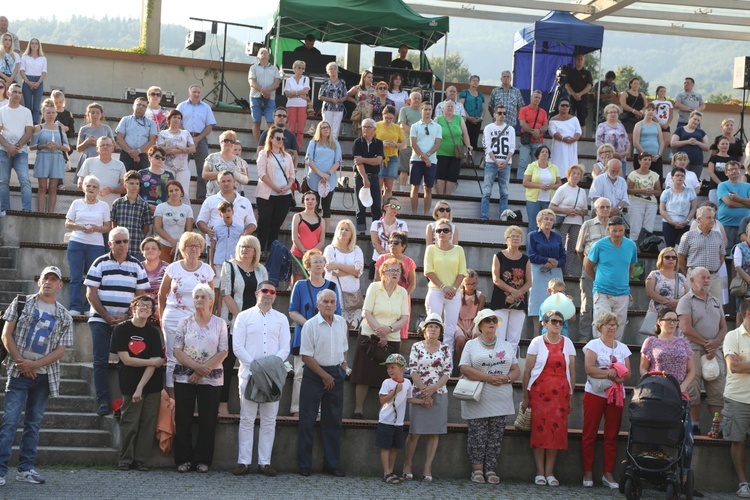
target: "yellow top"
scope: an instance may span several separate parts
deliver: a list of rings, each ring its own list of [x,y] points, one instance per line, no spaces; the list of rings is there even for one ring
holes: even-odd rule
[[[724,356],[732,354],[737,354],[744,363],[750,361],[750,334],[741,323],[740,327],[727,333],[724,340],[722,349]],[[725,397],[744,404],[750,404],[750,373],[733,373],[729,370],[729,366],[727,363],[727,372],[724,393]],[[700,363],[700,359],[694,359],[694,363]]]
[[[378,281],[370,284],[365,297],[363,306],[363,310],[369,311],[378,322],[384,326],[389,326],[395,323],[401,316],[409,314],[409,296],[407,291],[402,287],[397,285],[394,291],[389,297],[382,282]],[[362,321],[361,332],[364,335],[376,335],[375,331],[368,325],[366,321]],[[397,329],[387,335],[387,340],[396,342],[400,341],[400,329]]]
[[[453,286],[459,274],[460,275],[466,275],[467,266],[464,252],[462,246],[454,245],[452,249],[447,251],[442,250],[436,245],[431,245],[427,247],[424,259],[424,274],[430,273],[434,273],[442,284],[446,286]],[[435,284],[430,281],[429,287],[434,288],[438,288]]]
[[[405,136],[401,127],[394,122],[388,127],[384,121],[376,123],[376,128],[375,137],[383,142],[388,141],[401,142],[405,141]],[[384,147],[384,162],[387,163],[390,157],[397,156],[399,151],[397,147]]]

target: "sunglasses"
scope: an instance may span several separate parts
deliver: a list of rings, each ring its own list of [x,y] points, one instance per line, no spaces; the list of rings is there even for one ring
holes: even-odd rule
[[[663,258],[667,260],[677,260],[677,256],[673,255],[665,255]]]
[[[441,207],[437,209],[438,212],[451,213],[451,208],[449,207]]]
[[[224,143],[235,144],[236,142],[235,140],[231,139],[225,139],[221,141]]]
[[[503,111],[499,111],[494,113],[497,115],[507,115],[507,112]]]
[[[490,317],[483,319],[482,322],[498,324],[498,318],[496,317]]]
[[[165,160],[165,157],[161,155],[154,155],[153,154],[152,159],[156,160],[161,161]]]
[[[429,135],[429,130],[427,126],[425,126],[425,131],[426,135],[428,135],[429,137],[430,133]]]
[[[279,141],[283,141],[284,139],[284,137],[282,136],[275,136],[271,139],[274,140]]]
[[[550,319],[549,318],[548,323],[555,325],[561,325],[563,324],[563,320],[557,319]]]
[[[450,233],[452,229],[448,228],[440,228],[435,231],[437,234]]]
[[[387,87],[381,86],[376,88],[378,89],[376,90],[387,90]]]
[[[160,96],[163,95],[159,92],[152,92],[148,95],[153,96]]]
[[[568,104],[561,104],[558,106],[562,108],[563,107],[567,108],[571,106]]]
[[[276,117],[280,117],[287,118],[287,115],[285,114],[277,114],[273,115]]]
[[[122,240],[112,240],[112,243],[115,244],[127,244],[129,243],[129,239],[124,239]]]
[[[402,206],[392,203],[382,206],[385,208],[392,208],[398,210],[400,210]]]
[[[266,294],[274,296],[277,293],[276,290],[264,288],[263,288],[259,290],[262,294]]]
[[[393,240],[388,242],[391,246],[401,245],[401,242],[398,240]]]

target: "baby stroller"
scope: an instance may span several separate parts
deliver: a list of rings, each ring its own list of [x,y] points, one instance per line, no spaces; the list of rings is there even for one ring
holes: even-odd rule
[[[679,383],[676,378],[664,372],[650,372],[642,377],[637,384],[629,408],[630,427],[626,451],[627,460],[623,462],[619,482],[620,492],[625,494],[627,500],[637,500],[641,498],[644,483],[648,482],[660,490],[665,491],[667,500],[677,500],[683,493],[688,500],[692,500],[694,483],[693,470],[688,471],[686,481],[682,484],[683,470],[683,459],[685,451],[685,430],[684,425],[689,409],[689,403],[683,400]]]

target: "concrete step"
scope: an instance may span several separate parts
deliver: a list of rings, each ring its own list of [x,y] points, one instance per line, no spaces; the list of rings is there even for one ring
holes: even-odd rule
[[[87,413],[89,412],[93,414],[97,407],[95,398],[87,395],[61,395],[58,397],[48,399],[46,410],[53,412],[76,413]],[[0,401],[4,402],[5,392],[0,395]]]
[[[90,396],[90,381],[77,378],[65,378],[65,372],[60,380],[60,394],[64,396]],[[0,380],[0,388],[2,388],[3,392],[7,382],[7,377],[3,376]],[[61,363],[61,367],[66,365],[65,363]]]
[[[97,466],[107,466],[116,464],[118,453],[118,449],[110,447],[57,446],[48,445],[37,447],[37,454],[36,459],[37,463],[48,465],[67,465],[71,464]],[[11,463],[17,463],[18,459],[18,448],[14,446],[11,460]]]
[[[80,429],[84,430],[91,429],[102,429],[101,422],[102,418],[95,414],[96,407],[94,405],[85,412],[71,411],[64,411],[52,410],[48,405],[43,421],[43,428]],[[57,398],[50,398],[50,402]]]
[[[39,443],[40,447],[66,448],[77,449],[83,448],[98,449],[111,449],[112,443],[112,436],[107,430],[85,429],[75,429],[43,428],[40,430]],[[16,432],[16,436],[14,442],[16,444],[20,443],[23,428],[19,427]]]

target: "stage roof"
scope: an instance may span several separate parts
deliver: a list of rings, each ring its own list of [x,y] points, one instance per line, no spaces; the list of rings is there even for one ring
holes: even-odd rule
[[[550,0],[404,0],[417,12],[428,15],[438,15],[510,22],[529,23],[536,21],[552,10],[567,11],[575,15],[578,19],[604,27],[606,30],[730,40],[750,41],[750,0]]]

